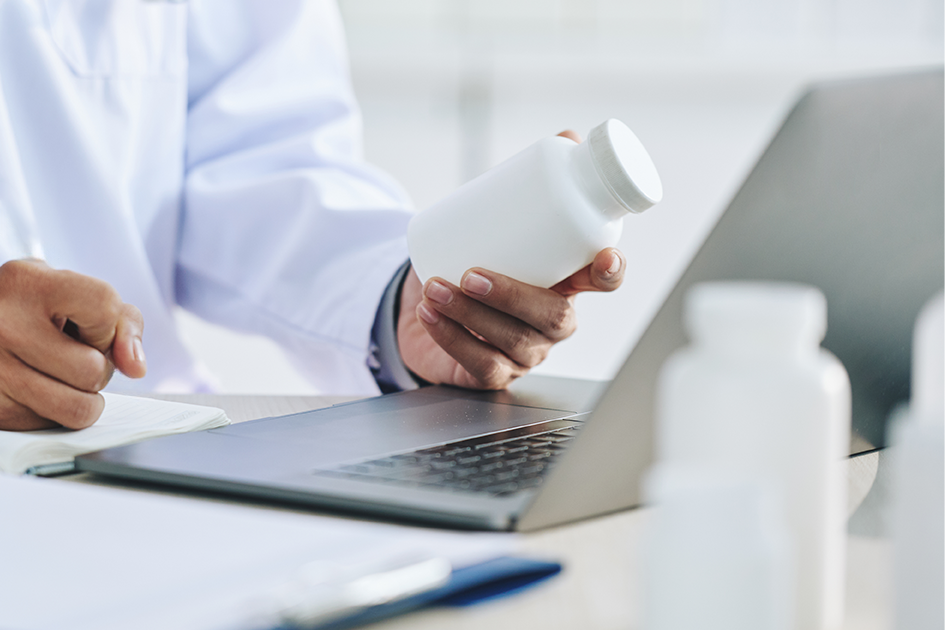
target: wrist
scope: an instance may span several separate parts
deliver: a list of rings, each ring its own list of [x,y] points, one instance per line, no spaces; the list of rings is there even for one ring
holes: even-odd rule
[[[375,380],[382,393],[386,393],[414,389],[427,383],[415,376],[405,363],[399,341],[402,306],[405,284],[412,273],[409,261],[401,266],[391,280],[382,297],[371,333],[371,352],[368,363]]]

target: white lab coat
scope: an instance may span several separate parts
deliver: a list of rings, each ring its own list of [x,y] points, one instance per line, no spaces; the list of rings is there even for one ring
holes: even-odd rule
[[[407,256],[403,235],[409,215],[407,197],[392,179],[361,161],[360,119],[348,77],[343,33],[335,4],[321,0],[191,0],[187,3],[134,0],[0,0],[0,262],[30,254],[44,256],[50,264],[107,280],[144,314],[149,375],[141,381],[120,380],[116,387],[146,390],[190,390],[207,384],[179,338],[171,312],[177,304],[210,321],[273,338],[287,349],[296,363],[323,391],[372,392],[377,389],[365,364],[377,306],[386,285]]]

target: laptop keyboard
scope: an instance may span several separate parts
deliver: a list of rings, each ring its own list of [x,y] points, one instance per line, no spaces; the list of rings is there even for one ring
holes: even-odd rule
[[[319,475],[416,487],[431,486],[463,492],[482,493],[502,497],[538,487],[558,457],[577,434],[579,427],[570,422],[554,421],[542,425],[463,440],[425,449],[313,471]]]

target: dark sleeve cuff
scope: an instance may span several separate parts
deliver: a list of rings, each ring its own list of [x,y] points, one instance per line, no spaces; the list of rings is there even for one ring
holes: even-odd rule
[[[404,363],[399,350],[397,335],[397,327],[400,309],[400,301],[401,289],[410,269],[410,264],[408,260],[399,269],[386,288],[379,305],[372,329],[370,351],[368,358],[368,365],[382,393],[389,393],[416,389],[429,384],[412,373]]]

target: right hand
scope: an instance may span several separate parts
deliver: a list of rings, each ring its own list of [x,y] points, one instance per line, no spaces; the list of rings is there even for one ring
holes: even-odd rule
[[[145,376],[146,366],[142,345],[143,317],[136,307],[123,303],[115,289],[104,281],[70,271],[54,270],[40,260],[13,260],[0,266],[0,429],[17,431],[62,427],[77,429],[91,426],[104,410],[104,399],[98,392],[107,385],[115,368],[133,379]]]

